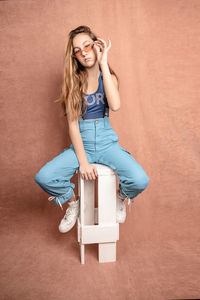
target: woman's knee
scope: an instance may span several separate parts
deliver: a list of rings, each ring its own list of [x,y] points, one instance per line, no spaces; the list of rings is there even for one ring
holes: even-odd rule
[[[48,172],[44,172],[46,171],[42,168],[43,169],[40,169],[37,173],[34,178],[35,182],[41,186],[44,186],[48,183],[49,179]]]
[[[143,190],[146,189],[147,185],[148,187],[149,182],[149,178],[148,175],[144,172],[146,171],[142,171],[140,172],[139,172],[136,178],[136,182],[135,183],[139,189]]]
[[[145,189],[149,183],[149,178],[148,176],[142,168],[141,170],[137,170],[137,172],[135,172],[131,175],[130,173],[129,178],[129,185],[130,185],[135,189],[141,190],[141,191]]]

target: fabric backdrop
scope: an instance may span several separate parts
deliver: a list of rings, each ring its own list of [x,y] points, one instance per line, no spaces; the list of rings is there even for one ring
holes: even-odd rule
[[[1,133],[1,204],[0,208],[1,252],[1,299],[9,300],[28,299],[50,300],[79,299],[128,299],[143,300],[200,298],[199,280],[200,256],[200,239],[199,235],[200,223],[200,149],[199,145],[200,133],[199,127],[200,71],[200,1],[196,0],[153,0],[53,1],[30,1],[0,1],[0,14],[1,42],[0,49]],[[69,233],[61,234],[58,230],[58,226],[64,214],[60,208],[47,200],[48,196],[34,181],[35,174],[44,164],[70,145],[67,123],[59,103],[53,102],[60,94],[63,72],[64,48],[69,31],[80,25],[88,25],[98,36],[106,41],[110,38],[112,43],[108,56],[108,61],[120,79],[121,109],[116,112],[110,111],[110,123],[118,135],[120,145],[129,151],[148,174],[150,181],[146,190],[136,198],[124,224],[120,224],[120,238],[117,244],[117,259],[115,263],[99,264],[97,258],[97,245],[86,245],[86,264],[81,266],[76,231],[76,225]],[[77,174],[71,179],[76,185],[75,190],[77,194]]]

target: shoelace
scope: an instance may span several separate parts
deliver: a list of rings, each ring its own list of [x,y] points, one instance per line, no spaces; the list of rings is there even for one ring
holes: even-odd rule
[[[60,206],[63,211],[63,208],[61,202],[59,201],[59,197],[51,196],[47,199],[50,201],[53,201],[51,200],[56,199],[56,201]]]
[[[129,214],[131,209],[131,204],[134,202],[133,199],[131,200],[124,191],[123,191],[126,196],[126,198],[124,198],[122,194],[119,192],[118,193],[119,196],[122,201],[128,201],[129,210]]]
[[[59,199],[59,196],[55,197],[57,196],[51,196],[47,198],[49,199],[47,200],[51,201],[55,199],[56,201],[60,206],[63,211],[63,209],[62,205]],[[62,195],[62,196],[66,195],[71,191],[69,190],[68,192]],[[73,193],[74,198],[75,196],[74,191]]]

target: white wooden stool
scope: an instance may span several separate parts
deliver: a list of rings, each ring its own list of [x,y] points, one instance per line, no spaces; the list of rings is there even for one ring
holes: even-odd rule
[[[119,240],[119,225],[116,221],[116,173],[108,166],[101,164],[93,163],[97,170],[98,174],[98,207],[95,209],[95,180],[83,180],[78,169],[78,194],[80,197],[80,213],[77,222],[77,230],[78,240],[80,247],[81,264],[85,264],[85,244],[89,244],[98,243],[98,258],[99,262],[112,262],[116,261],[116,241]]]

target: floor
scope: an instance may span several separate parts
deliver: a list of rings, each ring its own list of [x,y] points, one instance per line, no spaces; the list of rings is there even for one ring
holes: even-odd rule
[[[117,261],[109,263],[98,263],[97,244],[86,245],[86,260],[84,266],[80,262],[80,254],[77,239],[77,230],[76,225],[69,233],[61,234],[57,227],[60,221],[61,211],[49,203],[43,209],[32,212],[23,210],[17,217],[13,216],[8,223],[8,227],[1,235],[1,300],[16,300],[20,299],[27,300],[59,300],[98,299],[141,300],[182,299],[187,298],[192,299],[200,297],[199,283],[200,279],[200,262],[199,249],[195,248],[186,241],[178,242],[174,240],[164,240],[148,233],[148,227],[142,227],[140,223],[139,204],[137,214],[132,207],[131,212],[127,212],[127,218],[125,223],[120,225],[120,238],[117,244]]]

